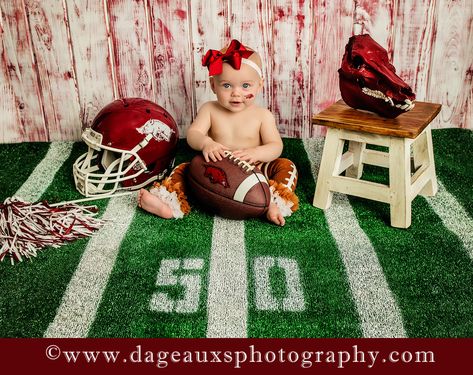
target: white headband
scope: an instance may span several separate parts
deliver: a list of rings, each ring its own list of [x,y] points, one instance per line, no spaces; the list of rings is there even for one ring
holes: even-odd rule
[[[262,70],[260,68],[256,63],[248,59],[242,57],[241,62],[253,68],[258,74],[261,79],[263,78]]]

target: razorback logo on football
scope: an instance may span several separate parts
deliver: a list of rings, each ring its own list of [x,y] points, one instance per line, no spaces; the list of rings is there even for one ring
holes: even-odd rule
[[[210,165],[205,165],[205,169],[204,176],[210,178],[208,179],[212,182],[210,183],[216,183],[220,184],[226,188],[230,187],[229,186],[225,172],[221,169],[217,167]]]

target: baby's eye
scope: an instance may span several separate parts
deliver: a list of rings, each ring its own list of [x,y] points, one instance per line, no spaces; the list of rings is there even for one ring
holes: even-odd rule
[[[248,83],[245,83],[241,86],[245,89],[247,89],[251,87],[252,86]]]
[[[225,88],[230,88],[231,87],[229,83],[224,83],[222,86]]]

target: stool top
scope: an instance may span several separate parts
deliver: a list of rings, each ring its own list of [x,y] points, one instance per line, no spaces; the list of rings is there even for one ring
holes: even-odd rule
[[[402,114],[394,119],[385,118],[373,113],[354,109],[348,106],[343,100],[339,100],[312,118],[312,123],[314,124],[356,131],[413,139],[419,135],[439,113],[441,108],[441,104],[415,101],[415,106],[412,110]]]

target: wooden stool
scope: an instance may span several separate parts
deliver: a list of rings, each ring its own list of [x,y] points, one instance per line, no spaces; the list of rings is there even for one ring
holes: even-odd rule
[[[417,102],[412,110],[392,119],[384,118],[372,113],[353,109],[340,100],[313,117],[312,123],[328,127],[318,176],[313,205],[324,210],[330,207],[334,191],[390,204],[390,218],[392,227],[407,228],[411,225],[411,202],[419,194],[429,196],[436,195],[437,187],[430,123],[437,115],[441,108],[440,104]],[[364,164],[379,166],[389,168],[389,185],[361,180]],[[366,144],[370,144],[388,147],[389,153],[366,148]],[[412,149],[414,169],[411,173],[411,145]],[[345,141],[348,141],[348,150],[344,152]],[[346,176],[340,176],[344,171]]]

